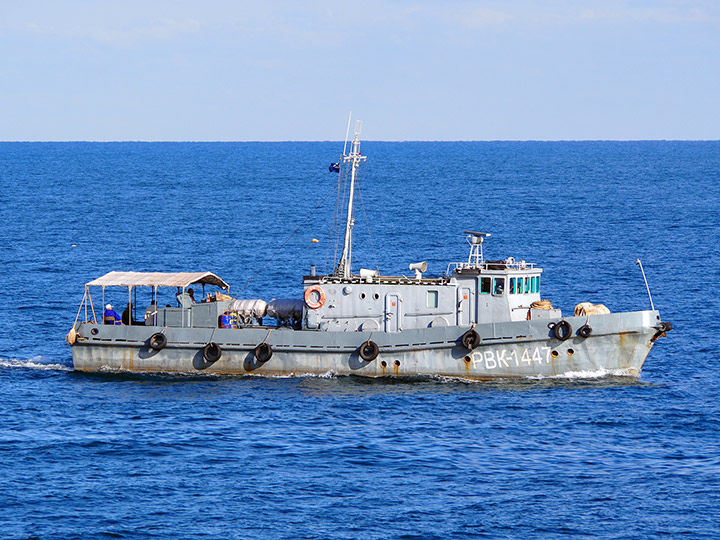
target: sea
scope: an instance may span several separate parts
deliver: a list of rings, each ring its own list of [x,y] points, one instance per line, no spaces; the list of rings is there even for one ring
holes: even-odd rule
[[[649,309],[651,302],[637,259],[641,259],[655,308],[675,327],[653,347],[639,378],[597,371],[550,378],[478,382],[432,377],[372,379],[342,376],[270,378],[74,372],[65,336],[77,317],[85,283],[112,270],[214,272],[231,284],[231,294],[244,298],[301,298],[303,274],[331,271],[337,252],[337,175],[327,169],[342,154],[342,142],[151,143],[137,142],[0,143],[0,536],[4,539],[438,539],[716,539],[720,537],[720,292],[720,142],[660,141],[607,142],[366,142],[360,148],[367,161],[360,176],[354,227],[353,270],[364,267],[392,275],[411,274],[408,264],[427,260],[429,275],[440,275],[451,261],[468,260],[465,229],[491,233],[484,245],[485,258],[526,260],[542,266],[542,296],[569,314],[582,301],[605,304],[612,312]]]

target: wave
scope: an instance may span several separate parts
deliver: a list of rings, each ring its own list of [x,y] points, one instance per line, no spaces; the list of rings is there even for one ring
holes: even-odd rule
[[[77,376],[93,378],[128,380],[144,380],[153,379],[161,381],[187,381],[192,382],[196,381],[244,379],[338,379],[346,377],[331,371],[321,374],[283,374],[261,373],[225,374],[202,371],[188,372],[160,371],[130,371],[118,370],[105,365],[96,371],[76,371]]]
[[[536,380],[547,379],[567,379],[571,380],[576,379],[598,379],[614,377],[632,377],[637,378],[639,374],[637,370],[625,369],[605,369],[601,368],[596,370],[576,371],[571,371],[556,375],[548,376],[538,376],[528,377]]]
[[[56,363],[49,363],[44,361],[43,357],[38,355],[27,359],[5,358],[0,358],[0,368],[16,368],[38,370],[65,371],[73,371],[72,367],[67,365]]]
[[[259,378],[284,379],[298,379],[302,378],[325,379],[336,379],[344,376],[332,370],[330,370],[324,373],[301,373],[297,374],[293,373],[288,374],[260,373],[247,373],[238,376],[250,378],[252,377]]]
[[[366,376],[354,374],[340,374],[332,370],[322,373],[258,373],[226,374],[200,371],[192,372],[142,371],[128,372],[104,366],[97,371],[85,372],[75,372],[79,375],[90,377],[130,379],[150,379],[184,381],[219,379],[270,379],[274,380],[287,379],[349,380],[364,384],[391,385],[421,383],[476,385],[520,385],[546,382],[583,381],[621,380],[637,382],[640,375],[633,370],[624,369],[573,371],[555,375],[528,375],[520,377],[497,377],[480,379],[432,374],[423,374],[392,376]],[[40,369],[72,371],[72,367],[59,364],[47,364],[36,362],[40,357],[23,361],[17,360],[6,361],[0,360],[0,367],[23,367],[31,369]]]

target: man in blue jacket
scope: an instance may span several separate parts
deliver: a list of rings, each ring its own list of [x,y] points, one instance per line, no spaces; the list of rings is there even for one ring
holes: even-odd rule
[[[104,324],[109,325],[121,325],[121,317],[113,310],[113,306],[110,304],[105,305],[105,309],[106,307],[103,318]]]

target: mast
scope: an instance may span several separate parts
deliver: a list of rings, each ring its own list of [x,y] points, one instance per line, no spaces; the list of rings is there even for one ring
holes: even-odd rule
[[[342,162],[346,163],[350,163],[351,168],[349,197],[343,249],[341,258],[333,274],[345,278],[350,278],[352,274],[351,268],[352,252],[352,230],[354,223],[353,210],[355,186],[357,175],[361,162],[365,161],[366,157],[360,155],[360,144],[359,137],[362,127],[362,122],[356,119],[354,127],[354,136],[351,146],[351,152],[347,155],[343,154]]]

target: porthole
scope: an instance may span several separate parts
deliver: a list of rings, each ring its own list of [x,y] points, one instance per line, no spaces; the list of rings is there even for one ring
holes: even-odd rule
[[[567,351],[568,356],[572,356],[574,353],[575,352],[574,349],[570,348]]]
[[[464,360],[468,365],[472,360],[470,356],[466,356],[465,355]]]
[[[400,366],[400,361],[398,360],[397,359],[394,363],[395,366],[398,367]]]
[[[551,352],[551,356],[554,358],[557,358],[559,355],[558,351],[554,350]]]
[[[376,292],[373,296],[374,299],[377,300],[380,298],[379,294],[377,293]]]
[[[383,360],[382,362],[381,360],[381,364],[382,368],[386,368],[387,366],[387,362]]]
[[[92,328],[91,330],[91,334],[93,335],[97,335],[99,331],[98,328]]]
[[[360,298],[361,299],[365,299],[366,296],[364,292],[359,294]]]

